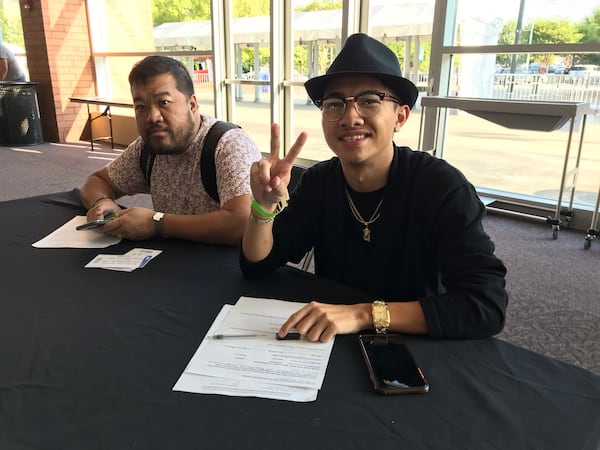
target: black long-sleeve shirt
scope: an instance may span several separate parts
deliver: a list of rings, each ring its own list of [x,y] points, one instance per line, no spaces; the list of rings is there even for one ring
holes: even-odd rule
[[[250,263],[241,253],[240,264],[245,276],[251,278],[263,276],[289,261],[298,262],[310,248],[314,246],[315,274],[358,288],[388,301],[420,301],[431,337],[480,338],[492,336],[503,329],[508,298],[505,288],[505,266],[494,254],[494,245],[480,223],[486,211],[474,189],[461,172],[447,163],[426,153],[413,151],[406,147],[396,147],[387,186],[379,192],[366,194],[352,193],[358,207],[365,201],[373,206],[361,215],[368,220],[377,202],[372,197],[383,198],[379,218],[370,225],[371,242],[362,240],[362,225],[352,216],[345,194],[345,182],[338,157],[316,164],[305,172],[300,184],[292,194],[287,208],[277,216],[273,227],[274,245],[270,254],[262,262]]]

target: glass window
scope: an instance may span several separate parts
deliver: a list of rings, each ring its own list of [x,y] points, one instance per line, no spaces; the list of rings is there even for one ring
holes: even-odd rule
[[[369,34],[387,44],[397,55],[403,72],[403,76],[411,80],[418,87],[421,96],[429,90],[428,74],[430,69],[431,39],[432,34],[435,2],[431,0],[421,2],[372,0],[370,10],[370,15],[368,19],[369,29]],[[421,112],[419,100],[411,111],[409,119],[394,137],[395,144],[408,146],[414,149],[418,149],[419,128]]]
[[[464,46],[535,44],[571,44],[585,42],[598,42],[599,36],[594,30],[593,10],[600,14],[600,0],[507,0],[500,2],[483,2],[479,0],[458,0],[458,4],[453,45]]]
[[[368,17],[361,18],[361,22],[368,23],[368,34],[385,43],[397,54],[404,76],[412,80],[423,91],[427,90],[427,74],[429,70],[429,57],[431,46],[431,32],[433,25],[434,1],[409,2],[374,0],[370,2]],[[307,3],[301,0],[292,1],[294,12],[294,72],[296,80],[303,80],[324,74],[341,47],[343,39],[342,28],[344,17],[341,2],[331,2],[332,8],[337,3],[337,8],[326,10],[311,11],[301,7]],[[321,114],[308,98],[303,87],[297,86],[294,90],[294,131],[296,135],[301,131],[308,131],[308,140],[300,156],[310,159],[321,160],[330,158],[332,154],[324,140],[321,125]],[[420,112],[418,104],[412,111],[412,116],[395,138],[397,144],[417,147],[419,131]],[[348,30],[352,33],[359,30]]]
[[[300,0],[292,0],[293,16],[292,25],[294,40],[294,65],[292,71],[292,92],[293,116],[292,141],[303,131],[307,132],[308,138],[300,154],[301,158],[318,161],[328,159],[333,156],[324,139],[321,124],[321,112],[312,102],[308,96],[303,84],[307,79],[324,74],[334,57],[340,45],[342,33],[342,7],[341,2],[330,2],[330,9],[320,10],[314,10],[305,6],[307,2]]]
[[[232,20],[230,29],[232,33],[234,57],[234,65],[231,78],[235,80],[231,86],[234,93],[233,104],[233,115],[230,119],[241,125],[256,143],[261,151],[270,152],[271,92],[271,79],[270,66],[271,60],[270,5],[269,1],[232,0]]]
[[[405,76],[415,82],[423,96],[431,92],[444,96],[513,101],[582,102],[590,105],[574,200],[593,205],[598,186],[598,162],[593,157],[591,147],[600,137],[600,74],[599,70],[600,0],[509,0],[496,4],[474,0],[439,1],[371,0],[365,18],[361,2],[290,0],[291,9],[273,5],[282,15],[272,20],[269,0],[231,0],[230,18],[222,11],[211,15],[209,0],[197,1],[192,9],[172,8],[170,0],[140,0],[131,4],[109,0],[88,0],[89,14],[94,16],[92,35],[99,94],[119,98],[130,98],[127,76],[133,64],[146,54],[161,52],[181,59],[189,67],[203,111],[240,124],[266,153],[269,149],[271,117],[290,127],[291,143],[302,130],[309,134],[300,158],[319,161],[333,156],[323,137],[320,112],[307,97],[303,84],[309,78],[323,74],[339,50],[345,35],[363,30],[386,44],[396,53]],[[464,171],[475,186],[552,199],[556,199],[569,131],[567,124],[551,132],[512,129],[456,109],[449,111],[444,127],[440,155]],[[422,108],[418,100],[406,125],[394,137],[397,144],[419,149]],[[231,48],[213,55],[211,20],[217,20]],[[272,27],[281,25],[291,40],[271,55]],[[446,32],[443,24],[432,25],[436,7],[449,17]],[[583,129],[580,117],[576,125],[571,156],[576,155],[578,133]],[[436,32],[444,35],[440,42],[434,42]]]
[[[127,76],[133,65],[147,55],[161,53],[181,60],[188,68],[194,82],[195,91],[203,110],[210,114],[214,112],[214,100],[211,65],[212,61],[210,15],[204,8],[200,8],[192,14],[184,10],[165,7],[165,0],[142,0],[128,3],[100,0],[87,0],[89,14],[96,19],[90,22],[95,65],[98,95],[121,100],[132,100]],[[115,108],[116,114],[133,116],[133,109]]]
[[[506,126],[505,120],[485,119],[476,112],[450,108],[445,117],[445,135],[436,147],[443,150],[443,157],[462,170],[479,189],[505,192],[555,202],[561,197],[563,202],[589,206],[594,205],[598,190],[598,163],[593,154],[592,143],[597,141],[600,131],[598,112],[600,101],[600,73],[597,69],[600,59],[599,45],[600,1],[578,0],[570,1],[548,0],[511,0],[495,5],[472,0],[458,0],[455,22],[449,21],[455,28],[445,35],[453,40],[441,49],[441,64],[448,72],[447,82],[440,86],[440,95],[461,98],[489,99],[491,104],[496,101],[534,103],[585,103],[588,114],[584,131],[583,114],[578,115],[570,142],[570,121],[549,131],[536,131],[536,117],[518,114],[511,118],[512,125]],[[583,136],[583,146],[578,160],[578,143]],[[565,170],[565,183],[560,184]]]

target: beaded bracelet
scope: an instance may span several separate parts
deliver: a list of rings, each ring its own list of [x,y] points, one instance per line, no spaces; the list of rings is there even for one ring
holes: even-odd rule
[[[270,223],[274,221],[274,217],[262,218],[257,217],[253,212],[252,209],[249,216],[250,221],[256,224],[262,225]]]

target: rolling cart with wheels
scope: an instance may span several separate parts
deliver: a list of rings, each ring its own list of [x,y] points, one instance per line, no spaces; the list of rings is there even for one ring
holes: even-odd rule
[[[590,226],[585,237],[584,245],[584,249],[589,249],[591,246],[591,242],[596,239],[600,236],[600,231],[598,227],[598,220],[600,205],[600,188],[598,194],[598,195]]]
[[[439,136],[445,134],[446,116],[439,110],[459,109],[509,129],[550,132],[561,129],[564,125],[569,124],[564,160],[556,205],[550,210],[555,214],[545,217],[524,213],[543,220],[552,227],[552,238],[557,239],[561,227],[568,228],[574,215],[573,202],[584,138],[587,116],[591,110],[590,105],[582,102],[559,102],[471,98],[463,97],[425,96],[420,99],[422,111],[418,147],[427,150],[433,149],[433,155],[443,158],[444,142]],[[574,167],[569,168],[571,161],[571,150],[576,133],[576,122],[581,118],[578,145],[576,152]],[[517,200],[504,199],[503,203],[512,203],[518,208],[523,205]],[[430,107],[436,108],[428,120],[424,111]],[[504,210],[491,205],[486,205],[488,210]],[[569,194],[568,205],[566,199]]]
[[[548,217],[546,221],[552,228],[552,239],[557,239],[559,230],[563,224],[568,229],[574,214],[573,204],[577,178],[583,144],[587,116],[586,112],[582,113],[581,129],[579,135],[579,142],[575,165],[572,169],[568,169],[569,158],[575,127],[575,121],[577,114],[575,112],[569,120],[570,124],[565,157],[562,173],[556,208],[554,216]],[[563,207],[563,200],[564,190],[570,190],[570,197],[568,207]],[[560,218],[564,216],[564,221]]]

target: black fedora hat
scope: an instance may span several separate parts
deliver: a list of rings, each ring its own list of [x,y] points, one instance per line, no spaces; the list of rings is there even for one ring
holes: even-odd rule
[[[327,85],[336,77],[347,75],[368,75],[378,78],[388,87],[406,104],[412,109],[418,96],[418,91],[415,85],[409,80],[403,77],[397,57],[390,48],[381,42],[363,33],[356,33],[348,37],[340,51],[324,75],[312,78],[305,82],[305,89],[314,103],[323,98]]]

